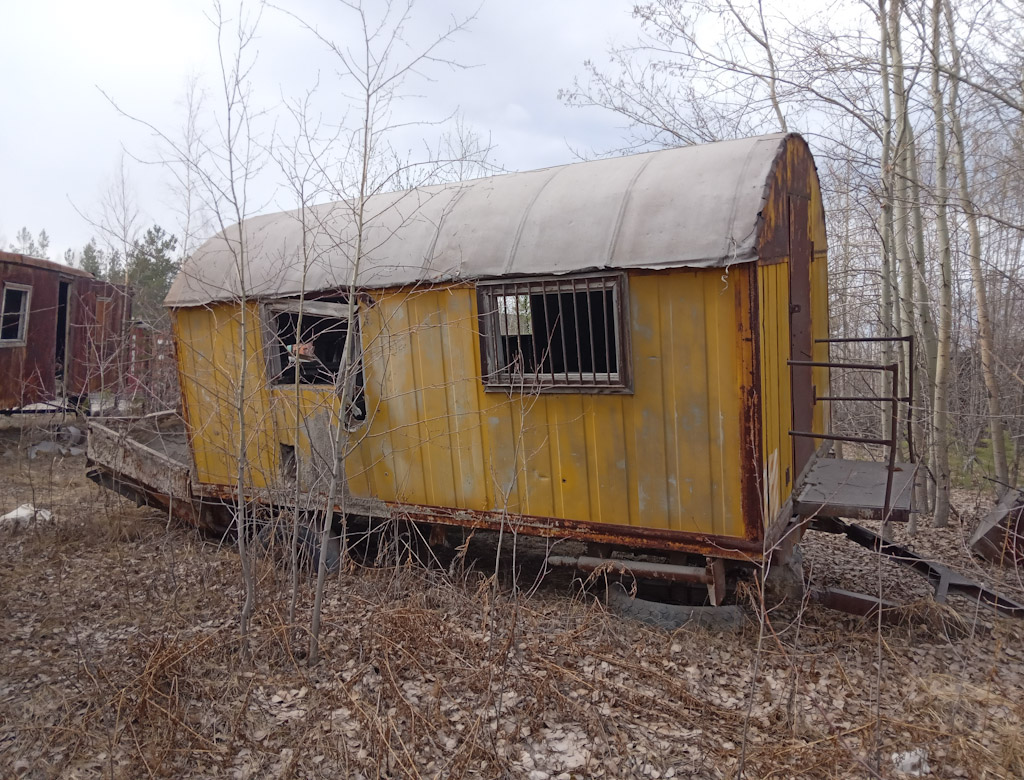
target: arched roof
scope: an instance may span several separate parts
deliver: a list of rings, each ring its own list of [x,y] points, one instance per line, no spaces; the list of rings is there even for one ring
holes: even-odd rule
[[[592,270],[660,269],[682,267],[719,267],[756,260],[759,221],[774,168],[783,158],[788,135],[778,134],[592,161],[373,196],[367,200],[363,258],[357,284],[366,289],[481,279],[512,275],[564,274]],[[297,210],[253,217],[242,222],[244,252],[238,253],[237,225],[204,243],[184,264],[164,303],[169,306],[189,306],[240,297],[242,290],[236,258],[243,256],[246,297],[274,297],[348,286],[355,252],[352,204],[344,201],[307,208],[305,224],[308,260],[303,281],[303,223]]]

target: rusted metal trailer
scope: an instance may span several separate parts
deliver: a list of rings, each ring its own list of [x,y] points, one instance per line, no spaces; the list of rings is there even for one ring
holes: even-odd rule
[[[254,217],[207,242],[186,261],[169,294],[188,447],[178,461],[178,509],[193,522],[216,526],[214,506],[249,501],[269,507],[300,506],[343,513],[580,540],[592,544],[589,557],[572,565],[600,567],[615,547],[657,553],[669,559],[656,575],[706,585],[713,604],[724,596],[725,561],[755,564],[773,551],[784,557],[802,530],[801,517],[836,514],[905,519],[910,508],[914,467],[895,463],[895,424],[887,464],[823,458],[835,436],[830,431],[827,243],[820,188],[812,156],[800,135],[780,134],[616,158],[373,196],[365,203],[366,226],[357,236],[351,202]],[[95,478],[145,494],[155,492],[136,457],[153,443],[136,440],[129,467],[116,445],[126,435],[110,424],[89,443]],[[357,299],[348,300],[358,252]],[[863,366],[896,376],[893,366]]]
[[[87,272],[47,260],[0,251],[0,399],[0,410],[7,412],[76,406],[88,393],[114,387],[118,380],[121,352],[118,348],[123,324],[130,315],[131,299],[125,288],[96,279]]]

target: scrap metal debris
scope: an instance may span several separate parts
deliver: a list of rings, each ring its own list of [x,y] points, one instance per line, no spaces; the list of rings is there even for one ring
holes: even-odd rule
[[[1024,491],[1010,489],[1003,497],[992,511],[982,519],[969,541],[970,549],[985,559],[1002,566],[1015,566],[1024,563]]]
[[[53,520],[54,516],[50,510],[42,508],[36,508],[32,503],[25,503],[0,517],[0,530],[20,530],[39,523],[49,523]]]
[[[816,518],[811,528],[829,533],[842,534],[862,546],[880,553],[928,578],[934,588],[935,602],[944,603],[948,593],[959,593],[991,607],[1002,614],[1013,617],[1024,617],[1024,604],[1017,602],[958,572],[943,564],[920,555],[903,546],[887,541],[881,535],[862,526],[835,518]]]

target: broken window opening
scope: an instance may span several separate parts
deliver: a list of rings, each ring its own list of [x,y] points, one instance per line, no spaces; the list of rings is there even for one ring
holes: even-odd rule
[[[340,302],[300,301],[275,302],[269,310],[269,320],[274,335],[271,373],[273,385],[293,385],[297,381],[302,385],[333,387],[340,392],[343,382],[351,381],[346,417],[349,425],[358,424],[365,419],[366,412],[360,338],[357,319],[350,346],[351,359],[345,360],[345,348],[348,337],[348,304]]]
[[[65,374],[67,349],[69,297],[71,282],[61,280],[59,284],[55,349],[55,374],[58,381],[62,381]]]
[[[31,286],[11,283],[5,283],[3,289],[3,297],[0,306],[0,346],[22,346],[26,345]]]
[[[624,276],[615,275],[487,283],[479,285],[482,341],[485,370],[485,383],[489,389],[526,389],[553,392],[579,390],[629,390],[628,349],[624,299]]]
[[[297,455],[295,446],[280,442],[280,467],[281,477],[288,482],[294,482],[297,478],[298,472]]]

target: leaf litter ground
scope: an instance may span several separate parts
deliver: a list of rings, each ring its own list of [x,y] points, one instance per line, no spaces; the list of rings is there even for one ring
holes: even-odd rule
[[[839,538],[812,533],[805,542],[806,568],[816,583],[883,594],[888,599],[917,605],[904,625],[883,627],[809,604],[784,606],[770,613],[763,630],[752,605],[739,632],[684,628],[670,633],[607,612],[596,597],[556,577],[517,597],[507,574],[493,575],[494,538],[477,538],[484,557],[452,572],[409,565],[352,569],[329,579],[321,663],[309,670],[304,659],[312,585],[303,578],[296,626],[287,625],[288,575],[268,561],[259,565],[259,600],[246,661],[237,634],[241,576],[235,550],[171,525],[158,511],[136,507],[86,481],[84,457],[26,459],[23,441],[7,438],[0,442],[0,513],[29,502],[54,512],[53,520],[0,536],[0,764],[6,777],[418,778],[713,778],[746,777],[939,777],[1006,778],[1024,776],[1024,624],[993,615],[956,596],[944,607],[929,602],[927,582]],[[984,503],[967,494],[958,496],[965,522],[938,532],[925,528],[914,547],[1022,598],[1018,576],[972,559],[963,543]]]

